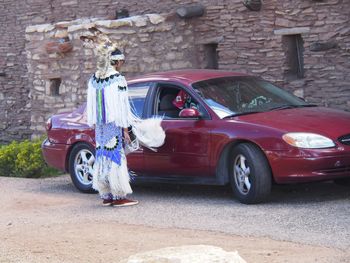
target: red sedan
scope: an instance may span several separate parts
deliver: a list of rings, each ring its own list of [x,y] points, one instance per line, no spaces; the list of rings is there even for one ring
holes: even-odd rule
[[[288,183],[327,180],[331,179],[344,184],[350,184],[350,113],[343,111],[321,107],[310,104],[262,79],[244,74],[225,71],[199,70],[183,70],[149,74],[128,81],[130,100],[135,112],[144,118],[155,116],[163,116],[162,125],[166,133],[166,143],[155,152],[146,148],[142,148],[128,155],[129,168],[136,173],[135,182],[167,182],[224,185],[230,183],[237,199],[243,203],[256,203],[265,200],[270,193],[272,183]],[[49,165],[70,173],[74,185],[83,192],[91,191],[92,180],[91,176],[94,162],[94,131],[86,125],[85,104],[73,112],[51,116],[47,123],[48,138],[41,144],[45,160]]]

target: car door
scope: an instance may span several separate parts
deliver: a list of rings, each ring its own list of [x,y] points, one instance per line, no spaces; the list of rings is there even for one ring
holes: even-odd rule
[[[150,82],[143,82],[139,83],[131,84],[128,87],[129,91],[129,95],[131,107],[133,112],[141,118],[145,117],[144,116],[144,110],[147,103],[146,97],[149,92],[151,88],[154,83]],[[140,147],[139,149],[127,155],[128,165],[129,169],[137,174],[144,174],[144,148]]]
[[[144,149],[145,172],[147,176],[164,177],[171,176],[204,177],[209,175],[210,129],[210,120],[209,115],[203,106],[199,103],[197,106],[202,115],[201,118],[180,118],[176,112],[181,110],[171,107],[175,105],[172,100],[176,99],[176,95],[182,90],[189,93],[192,97],[194,102],[197,103],[195,99],[195,94],[192,94],[186,87],[164,82],[156,84],[151,100],[153,104],[151,109],[150,116],[163,116],[162,127],[164,128],[166,135],[165,143],[155,151]],[[165,107],[161,108],[163,101],[170,94],[174,97],[167,100]]]

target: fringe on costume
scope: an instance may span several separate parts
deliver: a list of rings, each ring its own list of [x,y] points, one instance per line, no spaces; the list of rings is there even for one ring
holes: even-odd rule
[[[104,124],[113,122],[116,126],[126,128],[131,126],[132,130],[140,144],[153,150],[154,147],[159,147],[164,144],[165,137],[165,133],[161,126],[162,117],[151,118],[143,120],[137,116],[132,112],[128,95],[128,90],[125,78],[116,71],[111,71],[109,77],[102,79],[98,79],[95,75],[91,78],[88,84],[87,115],[88,125],[91,127],[95,125]]]
[[[98,79],[95,75],[90,79],[88,84],[87,113],[88,125],[91,127],[98,124],[104,124],[114,122],[117,126],[125,128],[130,127],[132,121],[129,116],[130,108],[126,81],[124,77],[115,71],[115,73],[104,79]]]
[[[127,164],[126,159],[124,154],[122,154],[122,159],[120,165],[110,160],[105,157],[103,157],[95,162],[94,166],[93,183],[92,185],[93,189],[97,190],[101,196],[111,193],[113,197],[124,198],[127,194],[131,194],[132,190],[130,184],[130,176],[127,168]]]

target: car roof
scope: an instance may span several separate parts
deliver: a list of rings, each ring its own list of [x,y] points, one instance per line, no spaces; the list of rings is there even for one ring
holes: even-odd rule
[[[188,85],[200,81],[215,78],[225,77],[232,76],[247,76],[247,74],[230,71],[215,70],[201,69],[184,69],[180,70],[176,70],[160,72],[148,73],[140,76],[134,77],[129,79],[128,82],[132,83],[144,81],[175,81],[180,82]]]

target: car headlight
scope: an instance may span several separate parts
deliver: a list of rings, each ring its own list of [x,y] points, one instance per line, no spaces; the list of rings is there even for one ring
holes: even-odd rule
[[[296,132],[292,133],[287,133],[282,136],[283,140],[290,145],[300,148],[309,148],[313,149],[326,148],[335,147],[335,146],[334,142],[330,139],[324,136],[317,134],[311,133]]]

